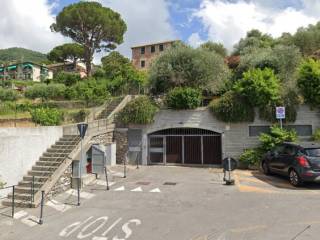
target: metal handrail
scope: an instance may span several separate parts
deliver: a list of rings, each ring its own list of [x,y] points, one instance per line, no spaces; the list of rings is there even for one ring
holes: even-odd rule
[[[11,217],[14,218],[15,204],[15,187],[18,185],[12,185],[10,186],[9,186],[1,188],[0,189],[1,190],[12,188],[12,203],[11,205],[12,209],[11,213]]]

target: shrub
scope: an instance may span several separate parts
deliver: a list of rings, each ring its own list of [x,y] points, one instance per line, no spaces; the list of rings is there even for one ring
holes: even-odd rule
[[[290,130],[282,129],[278,126],[274,126],[270,128],[270,133],[262,133],[259,138],[261,145],[260,149],[264,152],[270,151],[280,144],[287,141],[290,142],[295,142],[297,139],[297,134],[294,130]]]
[[[63,84],[36,84],[36,85],[28,87],[26,91],[25,92],[25,97],[31,99],[41,98],[42,100],[55,99],[60,99],[64,97],[66,88]]]
[[[74,122],[83,122],[85,121],[87,116],[89,115],[89,111],[84,109],[82,109],[72,114],[72,119],[73,117]]]
[[[60,72],[56,74],[53,80],[54,82],[64,84],[66,86],[71,86],[75,84],[81,80],[80,74],[65,72]]]
[[[191,88],[185,87],[187,88],[177,87],[179,88],[175,88],[169,92],[167,97],[166,99],[168,107],[175,109],[194,109],[200,106],[201,102],[201,93],[199,90]]]
[[[320,142],[320,128],[317,128],[314,133],[312,138],[313,138],[314,141]]]
[[[257,149],[248,149],[244,151],[241,155],[239,159],[239,161],[243,163],[247,166],[258,166],[263,154],[260,149],[256,148]]]
[[[305,100],[305,102],[313,106],[319,106],[320,102],[320,61],[316,61],[312,59],[310,59],[302,63],[302,64],[299,69],[298,76],[298,86]]]
[[[32,121],[38,124],[45,126],[49,126],[58,125],[61,123],[63,116],[63,115],[58,109],[50,108],[38,108],[30,110],[31,118],[32,116]]]
[[[18,95],[16,91],[14,90],[8,89],[4,89],[0,87],[0,100],[3,101],[15,101],[18,97]]]
[[[151,100],[146,96],[140,96],[126,105],[126,107],[120,112],[118,117],[121,122],[125,124],[131,123],[138,124],[147,124],[152,123],[155,115],[157,111],[157,108]]]
[[[210,108],[214,115],[215,116],[220,120],[226,122],[250,122],[254,121],[255,113],[253,108],[247,103],[245,98],[239,96],[235,93],[232,91],[228,91],[230,92],[225,93],[221,98],[213,100],[210,104]]]
[[[234,91],[240,95],[246,97],[251,106],[257,106],[257,107],[261,106],[278,101],[280,97],[280,83],[277,77],[275,76],[274,71],[268,68],[262,69],[256,69],[250,70],[244,73],[242,79],[235,83],[234,87]]]

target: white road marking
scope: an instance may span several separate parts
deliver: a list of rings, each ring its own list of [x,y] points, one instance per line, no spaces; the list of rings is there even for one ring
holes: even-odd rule
[[[33,227],[37,225],[38,225],[38,223],[39,219],[37,217],[30,215],[26,217],[21,220],[21,222],[29,226],[29,227]]]
[[[107,186],[106,181],[100,180],[96,180],[96,182],[94,182],[98,185],[105,186]],[[109,182],[109,186],[111,186],[115,184],[115,182]]]
[[[137,188],[130,190],[133,192],[142,192],[143,191],[141,187],[137,187]]]
[[[125,187],[123,186],[120,187],[113,190],[116,191],[124,191],[125,189]]]
[[[162,191],[158,188],[156,188],[149,191],[152,193],[160,193]]]
[[[90,193],[82,191],[81,193],[80,191],[80,196],[81,198],[90,199],[94,197],[96,195],[91,193]],[[77,190],[71,189],[69,190],[65,193],[70,194],[76,196],[77,196]]]
[[[19,219],[29,214],[25,211],[22,210],[14,214],[14,219]]]
[[[48,206],[60,212],[65,212],[70,209],[71,209],[71,206],[64,204],[52,199],[52,200],[49,201],[45,204]]]

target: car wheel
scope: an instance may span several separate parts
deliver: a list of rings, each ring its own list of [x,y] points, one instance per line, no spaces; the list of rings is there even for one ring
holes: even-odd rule
[[[263,172],[265,175],[269,175],[270,174],[270,170],[267,163],[264,161],[263,160],[262,167]]]
[[[301,186],[302,184],[301,178],[300,177],[297,172],[293,169],[291,169],[289,173],[289,180],[291,184],[292,185],[296,187]]]

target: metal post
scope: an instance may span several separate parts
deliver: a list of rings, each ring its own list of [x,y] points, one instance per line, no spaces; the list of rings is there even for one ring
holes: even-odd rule
[[[282,129],[283,128],[282,119],[280,119],[280,128]]]
[[[124,178],[126,178],[126,160],[127,156],[125,156],[124,161]]]
[[[15,204],[15,186],[12,186],[12,218],[14,218]]]
[[[42,225],[43,223],[43,214],[44,200],[44,192],[42,189],[41,194],[41,198],[40,213],[39,224]]]
[[[108,177],[107,172],[107,167],[106,166],[104,167],[106,179],[107,189],[108,191],[109,189]]]
[[[81,180],[80,182],[80,177],[79,175],[78,179],[77,183],[78,181],[77,188],[77,199],[78,201],[77,206],[80,206],[80,186]]]

